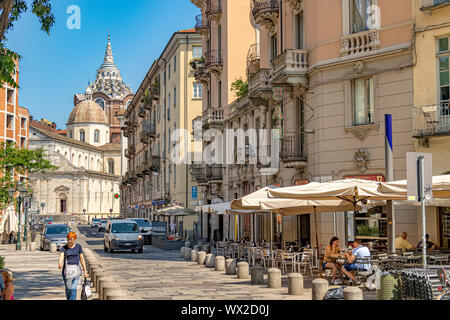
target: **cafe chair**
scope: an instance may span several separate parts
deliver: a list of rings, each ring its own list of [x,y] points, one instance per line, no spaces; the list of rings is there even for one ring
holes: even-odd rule
[[[311,254],[308,252],[304,252],[297,255],[296,256],[296,260],[294,263],[296,270],[300,271],[303,266],[303,274],[307,273],[306,272],[306,268],[310,268],[309,269],[312,277],[313,273],[312,268],[312,254]]]
[[[290,267],[293,273],[294,272],[295,272],[294,262],[295,256],[295,254],[291,252],[286,252],[286,251],[280,253],[281,257],[281,268],[283,273],[286,273],[288,267]]]

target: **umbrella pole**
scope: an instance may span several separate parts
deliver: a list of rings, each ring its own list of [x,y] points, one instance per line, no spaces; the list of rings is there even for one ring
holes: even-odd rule
[[[315,205],[314,208],[315,224],[316,243],[317,253],[317,260],[319,257],[319,242],[318,238],[317,223],[317,211]]]

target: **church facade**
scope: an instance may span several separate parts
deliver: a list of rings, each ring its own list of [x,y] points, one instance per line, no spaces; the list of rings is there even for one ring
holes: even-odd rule
[[[30,177],[30,184],[35,198],[41,206],[41,213],[45,215],[64,214],[73,214],[94,217],[116,216],[120,214],[120,190],[119,186],[123,159],[122,154],[120,120],[115,116],[122,113],[134,96],[129,86],[123,82],[120,71],[115,64],[111,46],[109,35],[104,61],[97,71],[96,80],[87,86],[85,93],[75,95],[74,100],[75,105],[68,119],[64,136],[54,128],[33,120],[30,124],[29,149],[43,149],[46,155],[53,165],[59,167],[56,171],[40,174],[35,174]]]

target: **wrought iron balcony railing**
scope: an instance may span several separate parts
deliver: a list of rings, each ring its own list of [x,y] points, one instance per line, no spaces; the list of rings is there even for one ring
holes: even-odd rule
[[[222,68],[223,64],[222,51],[220,50],[210,50],[205,53],[205,61],[204,65],[205,67],[214,71],[220,72]]]
[[[208,181],[215,180],[222,180],[223,178],[223,166],[219,165],[212,165],[206,167],[206,176]]]
[[[205,16],[201,14],[196,16],[196,21],[195,28],[197,33],[201,34],[205,34],[209,31],[210,27],[210,23],[206,16]]]
[[[413,108],[413,114],[414,136],[418,138],[439,135],[450,135],[450,101],[448,102],[444,102],[439,105],[426,106],[415,108]]]
[[[221,0],[209,0],[207,3],[206,9],[205,13],[208,18],[214,20],[219,20],[221,16],[222,10]]]
[[[296,133],[290,134],[284,133],[281,143],[280,158],[282,162],[291,161],[306,161],[307,157],[306,157],[304,137],[301,133]]]

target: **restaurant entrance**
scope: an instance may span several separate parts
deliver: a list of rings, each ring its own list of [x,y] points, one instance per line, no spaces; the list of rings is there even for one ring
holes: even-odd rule
[[[297,218],[297,241],[300,241],[302,246],[305,246],[311,243],[311,231],[310,214],[306,214],[302,215],[298,215]]]
[[[439,218],[440,224],[439,222],[440,228],[440,247],[448,249],[450,248],[450,207],[441,207],[440,210]]]

